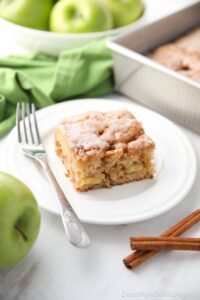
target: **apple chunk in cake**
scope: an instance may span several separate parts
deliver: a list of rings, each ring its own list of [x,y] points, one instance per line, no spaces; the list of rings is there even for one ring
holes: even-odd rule
[[[72,182],[76,190],[81,191],[85,191],[96,188],[105,187],[109,187],[130,182],[153,177],[153,166],[152,161],[155,145],[151,138],[146,135],[141,123],[135,118],[133,114],[126,110],[103,112],[94,111],[67,118],[60,123],[55,130],[55,139],[56,153],[62,161],[67,170],[67,174]]]

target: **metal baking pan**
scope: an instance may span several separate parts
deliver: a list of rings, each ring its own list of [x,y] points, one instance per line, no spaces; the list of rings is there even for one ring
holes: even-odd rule
[[[149,107],[165,115],[175,121],[199,133],[200,133],[200,83],[159,64],[147,57],[148,53],[159,46],[170,42],[185,34],[194,28],[200,26],[200,3],[196,3],[166,17],[132,32],[111,39],[107,45],[112,50],[114,61],[114,69],[116,84],[116,89],[120,92],[144,105]]]

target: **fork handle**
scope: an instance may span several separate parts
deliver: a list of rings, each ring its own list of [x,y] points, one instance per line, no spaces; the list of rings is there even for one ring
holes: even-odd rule
[[[63,192],[60,187],[58,183],[49,166],[47,161],[45,161],[42,165],[48,176],[48,178],[56,193],[61,215],[62,220],[67,237],[71,244],[77,247],[82,248],[88,247],[91,243],[90,239],[88,235],[73,209]]]

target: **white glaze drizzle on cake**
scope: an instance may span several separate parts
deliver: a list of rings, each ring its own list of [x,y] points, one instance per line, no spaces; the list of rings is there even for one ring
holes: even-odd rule
[[[94,149],[98,149],[107,150],[116,145],[116,148],[124,148],[126,144],[136,139],[144,133],[141,123],[136,120],[127,110],[123,110],[106,113],[98,112],[90,112],[73,117],[73,116],[62,121],[59,127],[61,128],[70,139],[71,145],[75,148],[79,148],[83,149],[87,151]]]

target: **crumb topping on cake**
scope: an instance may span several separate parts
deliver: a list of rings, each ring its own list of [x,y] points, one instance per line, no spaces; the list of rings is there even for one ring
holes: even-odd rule
[[[173,44],[169,44],[160,47],[153,52],[153,59],[166,66],[174,70],[181,70],[184,64],[184,54],[182,50],[177,47]]]
[[[128,144],[128,149],[130,149],[137,150],[137,151],[141,149],[145,149],[149,147],[154,147],[155,145],[152,139],[145,134],[142,134],[142,135],[138,137],[139,138],[129,143]]]
[[[200,71],[200,28],[197,28],[186,35],[180,38],[173,43],[167,44],[159,47],[150,54],[150,57],[159,63],[165,66],[181,73],[182,74],[187,76],[197,81],[200,81],[200,75],[199,77]]]
[[[140,122],[138,122],[128,111],[122,110],[124,111],[115,111],[106,113],[98,112],[89,112],[75,117],[71,117],[62,121],[61,126],[67,136],[70,136],[70,140],[73,147],[82,148],[86,150],[97,149],[103,149],[107,150],[114,144],[126,143],[136,138],[143,133],[143,129]]]
[[[199,58],[200,56],[200,28],[197,28],[185,36],[184,36],[180,38],[176,41],[177,46],[184,50],[185,51],[192,54],[198,54]]]

